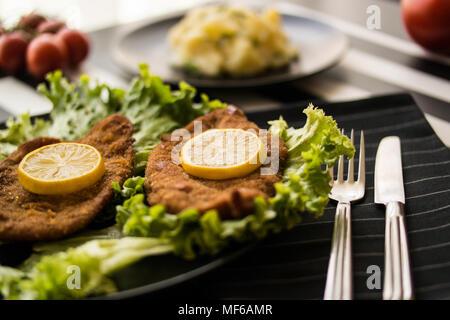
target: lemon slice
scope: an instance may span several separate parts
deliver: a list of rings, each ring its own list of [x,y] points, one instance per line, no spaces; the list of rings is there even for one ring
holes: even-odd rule
[[[98,150],[91,146],[84,144],[65,142],[43,146],[29,153],[23,158],[18,167],[18,178],[21,185],[27,190],[36,194],[53,195],[70,193],[78,191],[92,185],[102,177],[105,171],[105,166],[101,155]]]
[[[181,149],[180,155],[181,165],[186,172],[194,176],[214,180],[220,180],[245,176],[260,167],[267,157],[267,153],[265,145],[255,133],[238,129],[210,129],[192,138],[185,143]]]

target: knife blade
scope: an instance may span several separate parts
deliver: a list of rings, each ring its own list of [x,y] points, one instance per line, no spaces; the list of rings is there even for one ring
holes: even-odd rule
[[[401,157],[401,149],[399,137],[391,136],[393,137],[386,137],[382,139],[379,145],[376,156],[375,169],[375,203],[388,204],[386,203],[396,201],[398,202],[405,203]]]
[[[413,292],[406,232],[404,214],[404,207],[405,199],[403,183],[401,152],[401,146],[399,137],[391,136],[382,139],[377,150],[375,168],[375,203],[385,204],[386,208],[385,251],[385,258],[383,299],[388,300],[408,300],[413,298]]]

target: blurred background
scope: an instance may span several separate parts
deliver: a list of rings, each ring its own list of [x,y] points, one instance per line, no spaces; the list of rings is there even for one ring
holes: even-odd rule
[[[85,31],[90,31],[115,25],[132,22],[147,18],[156,16],[167,13],[173,10],[177,10],[184,9],[207,2],[204,0],[171,0],[159,1],[137,0],[29,0],[0,0],[0,19],[3,20],[5,25],[11,24],[12,25],[18,20],[20,16],[34,10],[46,15],[55,16],[67,22],[70,27],[76,28]]]
[[[449,109],[450,95],[450,57],[425,50],[411,39],[402,21],[401,0],[246,0],[236,1],[221,1],[223,2],[252,6],[275,6],[281,3],[292,3],[298,5],[294,13],[321,20],[342,31],[349,37],[350,47],[347,54],[338,65],[321,74],[275,88],[269,96],[264,90],[247,90],[243,92],[226,90],[207,92],[227,101],[240,101],[242,108],[260,107],[285,102],[288,96],[296,100],[316,98],[328,101],[340,101],[365,98],[372,95],[388,94],[403,91],[411,92],[433,127],[443,139],[446,144],[450,146],[450,113]],[[143,21],[176,11],[181,11],[213,1],[203,0],[167,0],[161,1],[129,0],[0,0],[0,19],[5,27],[14,26],[22,16],[33,11],[65,21],[70,28],[79,29],[89,34],[91,40],[92,50],[81,71],[114,85],[128,83],[129,77],[111,58],[111,53],[119,35]],[[371,6],[378,8],[381,16],[380,28],[372,29],[368,27]],[[449,0],[428,1],[414,0],[405,0],[413,9],[418,4],[437,3],[448,8]],[[449,34],[450,28],[448,24],[438,29]],[[412,25],[421,26],[421,21],[412,21]],[[432,33],[424,34],[424,41]],[[431,13],[424,13],[433,20]],[[416,7],[421,11],[425,9]]]
[[[0,19],[7,25],[13,25],[21,16],[34,10],[46,15],[55,16],[67,22],[69,26],[86,31],[91,31],[116,25],[128,23],[154,17],[178,10],[182,10],[214,1],[208,0],[167,0],[161,1],[133,0],[14,0],[0,0]],[[232,4],[269,6],[279,2],[290,2],[304,5],[342,17],[351,17],[357,22],[365,24],[367,19],[366,10],[369,2],[375,4],[381,3],[383,18],[383,22],[387,22],[397,36],[406,38],[407,34],[402,26],[399,4],[400,0],[365,1],[343,0],[289,0],[285,1],[271,0],[225,0],[224,2]]]

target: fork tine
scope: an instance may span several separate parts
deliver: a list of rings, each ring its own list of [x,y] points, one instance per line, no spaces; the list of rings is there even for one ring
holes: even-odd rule
[[[361,131],[360,146],[359,163],[358,178],[358,182],[365,184],[365,152],[364,133],[362,129]]]
[[[339,183],[343,182],[344,168],[344,156],[342,155],[340,155],[338,163],[337,176],[337,182]],[[341,133],[344,134],[344,129],[343,130],[342,128]]]
[[[347,181],[351,183],[352,182],[354,182],[354,156],[350,159],[349,159],[347,177]],[[351,133],[351,142],[353,145],[354,141],[354,131],[352,128]]]
[[[337,178],[337,182],[339,182],[339,183],[343,182],[344,166],[344,157],[342,154],[339,158],[338,165]]]

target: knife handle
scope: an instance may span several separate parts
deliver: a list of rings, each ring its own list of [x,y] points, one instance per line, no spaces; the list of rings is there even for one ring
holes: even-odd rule
[[[386,206],[386,219],[385,242],[385,269],[383,297],[384,300],[409,300],[413,299],[413,293],[409,257],[404,214],[404,205],[399,202],[389,202]]]
[[[327,278],[324,297],[325,300],[351,300],[353,296],[352,267],[351,227],[351,210],[350,203],[339,202],[336,209],[335,221],[330,258],[328,267]]]

